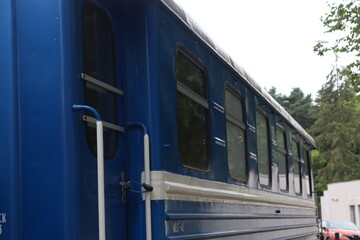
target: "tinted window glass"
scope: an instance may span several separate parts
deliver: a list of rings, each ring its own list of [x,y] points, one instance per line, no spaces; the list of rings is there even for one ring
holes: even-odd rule
[[[292,151],[294,159],[298,160],[300,159],[298,142],[295,140],[293,140],[292,149]]]
[[[225,102],[227,121],[226,127],[227,129],[227,152],[228,164],[230,176],[241,181],[246,181],[247,179],[246,157],[245,148],[245,130],[243,122],[243,112],[242,103],[239,97],[235,95],[232,91],[226,89],[225,94]]]
[[[310,158],[309,156],[310,152],[304,148],[304,172],[306,183],[306,192],[308,196],[311,196],[312,194],[312,192],[311,177],[310,172],[311,174],[310,168],[311,164],[310,163]]]
[[[288,190],[288,175],[287,158],[286,156],[287,152],[285,142],[285,133],[282,129],[278,127],[277,130],[277,136],[276,134],[277,140],[277,156],[279,171],[279,183],[280,189],[284,191]]]
[[[82,31],[83,29],[83,70],[85,74],[111,85],[115,86],[115,54],[113,34],[110,22],[106,14],[100,8],[93,4],[89,3],[84,5],[83,14]],[[103,120],[115,124],[117,123],[117,106],[115,94],[92,84],[88,82],[84,82],[84,89],[85,105],[88,105],[96,109],[102,117]],[[117,140],[117,133],[108,129],[104,129],[104,154],[105,158],[112,158],[116,152]],[[96,156],[96,132],[94,124],[88,124],[86,129],[88,142],[91,152]]]
[[[205,171],[208,170],[209,164],[209,145],[208,141],[209,137],[208,124],[208,113],[207,90],[206,91],[207,81],[204,71],[191,57],[179,50],[176,56],[176,75],[178,92],[177,97],[178,146],[180,160],[184,166],[191,168]]]
[[[262,114],[258,111],[256,113],[256,125],[257,147],[257,157],[258,161],[259,179],[261,185],[265,186],[269,186],[270,184],[270,171],[269,150],[269,146],[268,127],[267,118]]]
[[[191,60],[182,53],[183,52],[178,51],[176,62],[176,75],[177,81],[185,86],[190,90],[205,99],[207,99],[207,87],[205,75],[204,71],[200,68],[198,64]]]
[[[231,91],[227,89],[225,92],[225,103],[227,116],[229,116],[238,121],[242,123],[243,123],[243,114],[242,103],[239,97],[237,96]]]
[[[301,175],[301,162],[299,152],[299,145],[297,141],[293,139],[292,144],[293,161],[293,165],[294,181],[295,193],[300,194],[301,194],[302,190]]]
[[[283,129],[279,127],[277,129],[277,133],[276,137],[277,143],[278,151],[285,152],[285,133]]]

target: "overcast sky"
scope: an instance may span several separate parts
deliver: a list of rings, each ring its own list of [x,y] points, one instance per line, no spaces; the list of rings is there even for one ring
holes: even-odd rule
[[[334,56],[320,57],[313,52],[313,47],[317,41],[326,38],[323,33],[324,29],[320,19],[328,9],[326,0],[239,0],[175,0],[200,25],[202,29],[254,78],[262,87],[269,89],[273,86],[277,88],[278,93],[289,94],[294,87],[300,87],[305,94],[311,93],[313,98],[317,96],[317,92],[326,81],[326,77],[331,70],[331,66],[334,62]]]

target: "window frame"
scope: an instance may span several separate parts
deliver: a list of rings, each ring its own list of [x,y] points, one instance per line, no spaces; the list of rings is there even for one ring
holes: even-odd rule
[[[104,118],[104,144],[107,140],[105,134],[110,133],[114,134],[114,136],[110,143],[107,144],[107,146],[111,145],[113,149],[109,154],[106,148],[104,148],[104,159],[113,159],[117,154],[119,146],[119,132],[123,131],[123,128],[117,126],[119,121],[118,110],[119,106],[118,101],[118,96],[122,91],[116,88],[117,85],[116,53],[116,42],[113,25],[109,16],[105,10],[100,6],[92,2],[87,2],[82,5],[81,24],[82,31],[81,36],[82,44],[82,64],[83,72],[80,77],[84,80],[83,85],[84,103],[93,107],[100,113],[102,112],[102,104],[104,104],[101,99],[101,93],[114,100],[108,101],[112,106],[114,122],[107,122]],[[106,27],[109,31],[106,33],[111,41],[111,54],[107,59],[112,62],[111,73],[112,76],[111,83],[107,82],[102,79],[98,80],[99,76],[94,76],[92,72],[98,70],[90,70],[89,64],[85,62],[93,57],[88,54],[89,50],[84,42],[86,38],[89,42],[90,41],[85,32],[86,16],[86,11],[96,11],[96,15],[101,15],[102,19],[101,20],[106,23]],[[96,148],[96,144],[91,143],[95,131],[95,125],[89,116],[86,116],[83,120],[87,122],[86,127],[86,139],[89,149],[93,156],[96,156],[97,152]],[[92,44],[96,45],[95,52],[98,52],[99,46],[100,44],[98,39],[96,39]],[[96,101],[99,106],[94,106],[88,102],[93,101],[91,97],[96,96]],[[95,56],[96,60],[94,69],[97,69],[99,62],[99,56]],[[87,79],[94,79],[98,82],[92,82]],[[95,26],[93,31],[97,31],[98,27]],[[121,92],[116,93],[112,90],[114,89]],[[93,95],[91,91],[98,93]],[[89,56],[88,60],[85,59]],[[98,31],[96,34],[99,35]]]
[[[308,181],[306,181],[306,185],[308,185],[310,193],[310,194],[307,193],[307,189],[306,188],[306,193],[309,198],[311,198],[313,195],[312,175],[311,155],[311,152],[309,148],[305,147],[303,147],[303,154],[307,157],[305,158],[304,156],[304,175],[303,173],[305,180],[306,180],[306,172],[308,172],[309,177]]]
[[[349,204],[350,216],[350,221],[355,224],[356,224],[356,205],[354,204],[350,205]]]
[[[270,138],[270,127],[269,118],[265,111],[258,107],[256,110],[256,120],[255,118],[256,126],[256,137],[257,157],[257,162],[258,174],[258,178],[260,186],[267,189],[271,189],[272,185],[272,174],[271,163],[272,165],[270,146],[271,141]],[[266,131],[267,139],[266,137],[267,151],[267,156],[268,176],[268,185],[262,184],[260,181],[260,177],[259,158],[259,153],[258,134],[257,113],[263,116],[265,120],[266,127]]]
[[[301,149],[300,142],[296,137],[292,136],[291,147],[292,155],[293,173],[294,190],[295,194],[300,196],[303,194],[302,183],[302,164],[303,162],[301,158]],[[299,182],[300,192],[296,192],[295,183],[295,174],[294,170],[295,162],[298,166],[299,172]],[[295,157],[293,146],[294,143],[296,143],[297,151],[298,155]]]
[[[206,112],[205,128],[206,130],[206,154],[207,167],[203,169],[193,166],[188,165],[183,162],[180,156],[180,152],[179,145],[180,144],[179,137],[179,133],[177,133],[177,147],[179,155],[179,161],[184,168],[197,171],[203,173],[209,173],[211,170],[211,136],[210,125],[211,127],[210,118],[210,112],[209,89],[209,80],[205,65],[201,63],[199,59],[196,58],[192,52],[188,50],[182,45],[178,45],[175,55],[175,75],[177,75],[177,62],[178,54],[181,54],[188,60],[192,63],[202,72],[204,79],[205,89],[206,99],[205,99],[185,85],[185,84],[178,81],[177,76],[175,76],[176,84],[176,96],[180,93],[184,95],[187,99],[192,101],[204,108]],[[178,110],[178,97],[176,97],[176,109]],[[177,119],[177,130],[179,127],[179,122]]]
[[[278,154],[281,154],[285,156],[285,161],[286,179],[286,189],[282,189],[280,185],[280,177],[279,180],[279,188],[281,192],[289,192],[289,172],[288,155],[288,151],[286,131],[284,127],[279,124],[277,124],[276,127],[276,132],[277,150],[277,156],[278,168],[279,166],[279,161]],[[283,138],[284,144],[283,148],[279,148],[278,139],[278,135],[280,131]],[[278,170],[278,174],[280,173]]]
[[[226,124],[225,122],[226,134],[227,146],[226,151],[228,170],[228,171],[230,178],[237,182],[246,183],[248,180],[249,175],[248,170],[247,153],[248,153],[247,149],[246,128],[245,122],[246,118],[245,112],[245,103],[244,99],[239,91],[234,88],[231,84],[227,83],[225,85],[224,98],[225,114]],[[229,153],[228,144],[228,133],[227,124],[228,122],[239,128],[240,128],[244,135],[244,149],[245,175],[246,173],[245,179],[237,177],[232,176],[230,172],[229,165],[229,158],[228,151]],[[230,94],[233,94],[240,102],[242,114],[243,122],[239,121],[235,117],[228,113],[228,109],[226,105],[226,94],[227,90]]]

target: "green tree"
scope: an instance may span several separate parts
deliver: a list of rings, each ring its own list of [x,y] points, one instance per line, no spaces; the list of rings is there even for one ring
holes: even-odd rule
[[[269,91],[270,95],[282,105],[297,122],[305,129],[309,129],[314,122],[315,118],[314,114],[315,108],[312,102],[311,94],[305,95],[300,88],[293,88],[289,96],[278,94],[275,87],[272,87]]]
[[[354,56],[354,60],[343,69],[341,70],[341,74],[347,78],[358,92],[360,91],[360,77],[359,73],[360,65],[360,0],[343,0],[341,4],[335,3],[329,4],[329,12],[322,17],[321,20],[326,29],[326,33],[336,33],[338,37],[334,42],[330,43],[326,41],[318,41],[313,50],[321,56],[328,52],[332,52],[336,54],[346,53],[350,53]]]
[[[340,69],[334,68],[328,77],[328,80],[319,91],[319,97],[316,101],[318,105],[316,116],[316,120],[310,131],[313,135],[317,144],[318,148],[313,155],[313,168],[315,180],[315,188],[321,192],[326,189],[327,184],[335,182],[352,180],[360,178],[360,153],[359,149],[360,145],[360,121],[360,112],[354,88],[349,81],[345,81]]]
[[[272,87],[269,91],[268,89],[269,94],[282,106],[285,108],[284,103],[284,98],[285,96],[283,94],[279,93],[277,93],[277,89],[274,87]]]

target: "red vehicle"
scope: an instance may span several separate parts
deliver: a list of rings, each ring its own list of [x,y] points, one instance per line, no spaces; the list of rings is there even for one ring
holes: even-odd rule
[[[320,234],[320,239],[323,240],[355,240],[360,240],[360,228],[358,227],[353,223],[348,221],[336,220],[323,220],[321,221]],[[336,235],[338,235],[338,239],[337,237]]]

